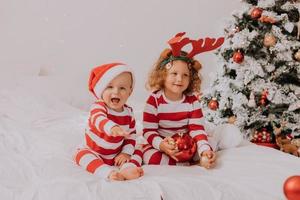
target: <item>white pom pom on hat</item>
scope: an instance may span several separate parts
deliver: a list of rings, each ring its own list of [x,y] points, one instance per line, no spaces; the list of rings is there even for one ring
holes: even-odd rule
[[[132,89],[133,87],[135,82],[135,78],[133,72],[131,68],[125,64],[115,62],[117,63],[112,63],[104,64],[100,66],[93,68],[90,74],[88,88],[89,86],[89,91],[93,93],[96,98],[101,98],[101,96],[105,88],[106,88],[110,81],[112,81],[115,77],[124,72],[128,72],[131,73],[132,77]]]

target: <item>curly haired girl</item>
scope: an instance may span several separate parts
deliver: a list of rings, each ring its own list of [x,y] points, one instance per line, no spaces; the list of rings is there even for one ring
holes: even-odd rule
[[[207,140],[207,135],[202,124],[203,116],[199,101],[195,94],[200,92],[200,86],[201,80],[199,76],[199,71],[201,68],[201,64],[186,52],[176,49],[173,48],[162,51],[149,76],[146,86],[146,88],[152,92],[146,103],[143,115],[143,135],[149,144],[144,148],[143,157],[144,164],[169,165],[188,165],[195,162],[206,168],[211,168],[214,164],[217,156],[210,146]],[[178,157],[181,153],[174,142],[172,136],[179,132],[188,134],[195,142],[197,146],[197,153],[187,162],[181,163]],[[201,157],[206,159],[205,163],[199,161]],[[191,42],[198,42],[193,40],[188,40]]]

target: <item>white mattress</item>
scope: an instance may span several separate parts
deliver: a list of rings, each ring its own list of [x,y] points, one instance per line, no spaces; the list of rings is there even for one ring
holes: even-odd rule
[[[284,199],[283,188],[284,181],[290,176],[300,174],[300,159],[270,148],[253,145],[247,145],[218,152],[218,162],[216,168],[208,170],[196,166],[190,167],[160,166],[144,166],[145,176],[137,180],[122,182],[106,182],[88,173],[73,163],[72,156],[76,148],[83,140],[83,131],[87,117],[87,113],[61,101],[45,91],[39,92],[20,86],[9,91],[0,90],[0,200],[16,199],[27,200],[56,200],[123,199],[169,199],[196,199],[213,200],[222,199],[227,200],[268,199],[272,200]]]

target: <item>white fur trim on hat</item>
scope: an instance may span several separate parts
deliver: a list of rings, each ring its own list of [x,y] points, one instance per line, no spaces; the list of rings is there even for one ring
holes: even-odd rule
[[[132,79],[132,88],[134,87],[135,79],[132,69],[129,66],[125,65],[117,65],[107,70],[103,75],[98,81],[94,88],[94,93],[98,96],[96,97],[101,98],[102,94],[104,90],[110,82],[111,81],[120,74],[124,72],[128,72],[131,73]]]

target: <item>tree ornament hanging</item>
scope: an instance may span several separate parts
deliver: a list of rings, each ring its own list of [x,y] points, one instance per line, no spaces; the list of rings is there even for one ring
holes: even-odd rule
[[[254,92],[252,91],[250,94],[248,104],[246,104],[250,107],[254,108],[258,105],[256,105]]]
[[[238,26],[236,26],[233,30],[234,33],[236,33],[240,31],[240,27]]]
[[[258,20],[263,23],[268,23],[273,24],[277,22],[275,19],[269,16],[261,16]]]
[[[298,61],[300,61],[300,49],[294,54],[294,58]]]
[[[232,115],[234,116],[230,116],[228,119],[228,123],[230,124],[234,124],[236,121],[236,116]]]
[[[211,110],[217,110],[219,105],[217,100],[215,97],[213,98],[209,101],[208,106]]]
[[[264,40],[263,42],[265,47],[271,47],[275,46],[275,45],[277,41],[277,40],[273,34],[269,33],[267,33],[266,35],[265,33]]]
[[[232,31],[226,31],[228,32],[228,36],[226,37],[230,38],[234,36],[234,34],[240,31],[240,29],[237,25],[236,27],[231,30]]]
[[[299,200],[300,198],[300,176],[291,176],[284,182],[284,186],[283,187],[284,193],[288,200]]]
[[[252,19],[256,19],[260,18],[263,11],[261,8],[256,7],[251,11],[251,15],[250,13]]]
[[[233,61],[239,64],[243,62],[244,58],[244,57],[243,53],[239,50],[237,51],[233,54]]]
[[[261,95],[260,102],[260,106],[265,106],[267,103],[267,99],[268,91],[266,90],[264,90]]]

